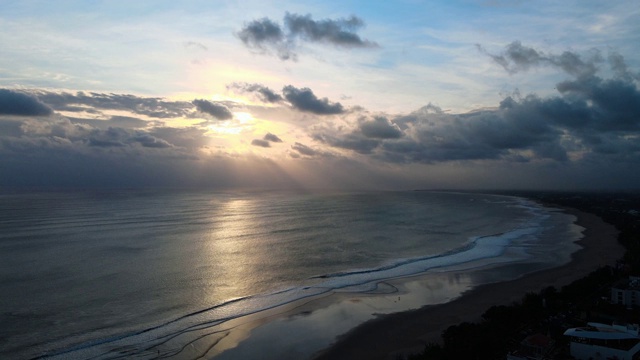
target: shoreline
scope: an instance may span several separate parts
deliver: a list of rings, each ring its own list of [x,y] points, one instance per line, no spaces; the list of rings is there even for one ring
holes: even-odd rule
[[[570,208],[560,208],[563,212],[576,216],[575,224],[584,228],[582,238],[575,243],[582,247],[572,254],[570,262],[561,266],[533,272],[513,280],[484,284],[471,289],[452,301],[436,305],[430,305],[414,310],[384,315],[366,322],[337,338],[332,345],[316,354],[315,360],[364,358],[371,359],[395,359],[398,354],[418,353],[429,343],[441,343],[441,332],[452,325],[479,320],[483,312],[495,305],[506,305],[519,300],[528,292],[536,292],[550,286],[559,288],[585,276],[592,271],[604,265],[612,265],[624,255],[624,249],[617,241],[617,229],[593,214]]]

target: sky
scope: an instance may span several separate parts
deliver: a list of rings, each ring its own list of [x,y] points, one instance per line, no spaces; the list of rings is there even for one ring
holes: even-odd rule
[[[543,0],[325,1],[87,1],[2,0],[0,7],[0,187],[125,188],[150,187],[300,189],[534,189],[557,190],[637,190],[640,186],[640,19],[638,1]]]

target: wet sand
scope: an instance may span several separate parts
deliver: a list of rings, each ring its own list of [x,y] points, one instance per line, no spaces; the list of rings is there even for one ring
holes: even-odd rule
[[[570,283],[605,265],[613,265],[624,254],[624,249],[617,241],[617,230],[595,215],[571,209],[565,211],[577,217],[576,224],[584,227],[583,238],[577,243],[583,247],[573,254],[571,262],[562,266],[532,273],[515,280],[482,285],[466,292],[460,297],[450,302],[438,305],[431,305],[415,310],[380,316],[357,327],[341,337],[329,348],[320,352],[316,359],[395,359],[398,354],[403,354],[420,352],[427,343],[441,343],[440,335],[447,327],[466,321],[478,321],[483,312],[493,305],[506,305],[519,300],[528,292],[536,292],[549,286],[561,287]]]

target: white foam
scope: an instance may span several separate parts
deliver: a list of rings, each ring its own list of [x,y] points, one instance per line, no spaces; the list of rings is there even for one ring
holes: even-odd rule
[[[513,230],[504,233],[472,238],[464,247],[444,254],[422,258],[400,259],[378,268],[355,270],[310,279],[310,284],[286,289],[277,292],[236,299],[168,322],[159,326],[138,332],[84,344],[64,350],[53,356],[67,359],[95,357],[100,358],[110,358],[123,356],[122,349],[128,349],[125,356],[141,356],[149,349],[169,341],[181,344],[190,343],[193,332],[218,326],[222,328],[227,321],[283,305],[298,300],[334,291],[349,291],[364,292],[374,290],[377,283],[382,280],[409,276],[429,271],[466,268],[471,269],[492,263],[501,263],[521,260],[528,255],[525,251],[511,251],[506,255],[509,247],[519,248],[525,243],[536,239],[536,235],[542,231],[542,222],[550,216],[543,208],[529,201],[522,199],[516,205],[527,209],[532,216],[527,221],[517,225]]]

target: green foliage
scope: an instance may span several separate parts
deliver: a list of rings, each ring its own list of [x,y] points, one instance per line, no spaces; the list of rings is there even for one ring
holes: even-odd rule
[[[442,334],[443,345],[429,344],[422,353],[413,355],[407,358],[411,360],[427,359],[432,360],[477,359],[490,359],[503,358],[524,336],[520,331],[529,328],[540,328],[544,326],[543,321],[569,308],[570,304],[593,295],[594,289],[611,283],[614,278],[612,268],[605,267],[597,270],[558,291],[553,287],[549,287],[537,293],[527,293],[520,302],[509,305],[492,306],[482,316],[482,320],[477,323],[464,322],[447,328]],[[547,331],[561,335],[562,331],[555,331],[548,326]]]

